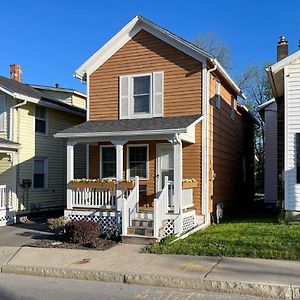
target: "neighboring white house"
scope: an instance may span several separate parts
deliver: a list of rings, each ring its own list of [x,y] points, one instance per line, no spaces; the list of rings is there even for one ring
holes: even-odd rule
[[[278,159],[278,175],[280,176],[282,171],[282,178],[284,182],[283,187],[282,199],[285,207],[287,219],[295,219],[300,217],[300,50],[288,56],[287,45],[287,41],[282,36],[278,45],[278,62],[270,66],[267,70],[272,91],[277,104],[278,112],[278,116],[277,120],[278,126],[278,139],[277,143]],[[268,155],[265,160],[269,160]],[[282,196],[279,193],[279,198]]]
[[[265,202],[269,204],[277,204],[278,200],[278,196],[277,187],[278,183],[277,174],[277,146],[273,146],[277,144],[277,106],[276,102],[274,98],[265,103],[260,106],[259,108],[264,119],[265,139],[265,161],[264,184],[265,198]]]

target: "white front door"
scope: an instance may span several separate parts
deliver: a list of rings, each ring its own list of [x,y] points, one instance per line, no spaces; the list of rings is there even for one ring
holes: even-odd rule
[[[169,184],[169,208],[172,209],[173,207],[173,191],[174,169],[174,157],[173,148],[171,144],[157,144],[156,151],[156,191],[159,197],[159,194],[162,190],[164,186],[164,180],[165,176],[168,176]]]

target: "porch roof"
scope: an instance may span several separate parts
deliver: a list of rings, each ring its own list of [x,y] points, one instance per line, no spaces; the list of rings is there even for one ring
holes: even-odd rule
[[[1,150],[4,151],[17,151],[20,146],[20,145],[21,144],[17,143],[11,141],[5,140],[7,139],[0,138],[0,152]]]
[[[77,138],[100,137],[112,137],[135,136],[140,135],[142,136],[149,135],[153,136],[167,134],[184,134],[189,132],[189,128],[200,122],[202,115],[195,115],[191,116],[166,117],[156,118],[149,118],[112,120],[90,121],[72,127],[55,134],[55,137],[64,138]]]

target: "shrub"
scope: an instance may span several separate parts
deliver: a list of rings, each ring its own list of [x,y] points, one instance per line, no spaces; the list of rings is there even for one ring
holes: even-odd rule
[[[66,225],[67,221],[64,216],[56,218],[51,218],[47,220],[48,225],[51,230],[56,234],[58,235],[63,233],[65,228],[65,223]]]
[[[110,240],[118,242],[121,240],[121,236],[120,232],[118,228],[114,226],[110,226],[112,227],[107,227],[103,230],[101,231],[100,236],[101,237]]]
[[[79,221],[69,221],[65,226],[66,236],[70,242],[74,243],[83,244],[89,244],[93,243],[99,238],[100,232],[99,224],[93,221],[90,221],[83,220]]]

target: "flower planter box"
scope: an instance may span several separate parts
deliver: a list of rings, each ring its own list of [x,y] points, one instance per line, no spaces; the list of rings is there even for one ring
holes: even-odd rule
[[[115,187],[115,182],[111,181],[113,182],[71,182],[69,183],[69,187],[74,189],[79,188],[93,188],[106,190],[108,189],[113,190]]]
[[[133,189],[135,185],[135,182],[133,181],[129,182],[120,182],[119,184],[119,188],[122,189]]]
[[[183,182],[182,184],[182,188],[185,189],[196,188],[198,185],[197,181],[192,181],[194,182]]]

